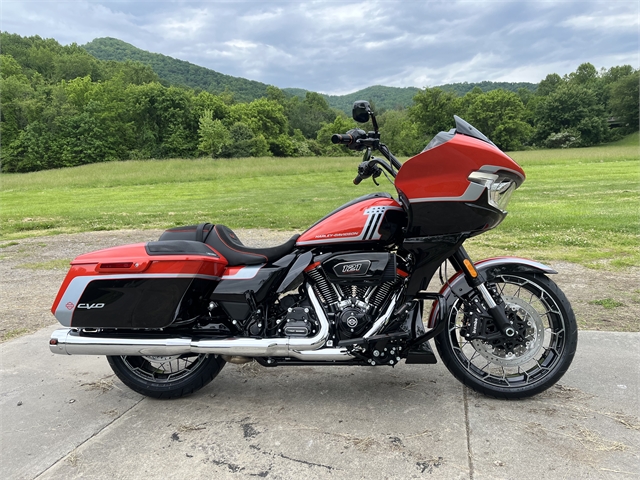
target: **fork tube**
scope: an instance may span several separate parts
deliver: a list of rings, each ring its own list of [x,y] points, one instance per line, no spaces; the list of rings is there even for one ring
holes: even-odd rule
[[[485,280],[482,275],[477,272],[469,256],[464,248],[461,245],[451,258],[453,264],[456,269],[463,272],[468,283],[471,286],[481,295],[485,302],[488,311],[503,334],[508,337],[513,337],[515,333],[513,326],[507,316],[502,302],[497,304],[485,285]]]

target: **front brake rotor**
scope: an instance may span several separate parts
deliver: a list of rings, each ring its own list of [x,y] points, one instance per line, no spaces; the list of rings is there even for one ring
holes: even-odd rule
[[[510,339],[509,344],[505,341],[494,344],[478,339],[470,341],[476,351],[489,362],[506,367],[512,367],[522,365],[534,358],[543,344],[544,338],[544,326],[540,316],[534,307],[519,297],[505,296],[503,298],[509,318],[513,320],[517,338],[515,342]]]

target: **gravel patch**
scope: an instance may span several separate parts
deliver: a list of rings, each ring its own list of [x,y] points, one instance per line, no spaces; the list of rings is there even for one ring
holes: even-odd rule
[[[80,254],[124,244],[157,240],[162,230],[124,231],[104,231],[21,239],[0,244],[0,341],[4,341],[57,323],[49,310],[68,269],[68,262]],[[561,273],[552,277],[565,292],[572,303],[580,328],[585,329],[616,331],[639,331],[640,305],[640,267],[621,271],[591,270],[576,264],[556,262],[551,265]],[[273,246],[284,242],[297,232],[286,232],[263,229],[237,229],[236,233],[245,245],[259,247]],[[589,302],[610,299],[621,306],[609,308]]]

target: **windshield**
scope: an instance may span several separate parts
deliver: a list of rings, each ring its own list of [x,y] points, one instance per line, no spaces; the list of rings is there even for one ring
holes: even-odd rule
[[[440,132],[430,141],[424,149],[423,152],[436,147],[452,139],[456,133],[473,137],[495,146],[496,145],[477,129],[463,119],[455,115],[454,118],[456,124],[456,128],[446,132]]]
[[[467,122],[458,116],[454,115],[456,126],[455,132],[473,137],[486,142],[494,146],[496,145],[492,142],[483,134],[477,129]]]

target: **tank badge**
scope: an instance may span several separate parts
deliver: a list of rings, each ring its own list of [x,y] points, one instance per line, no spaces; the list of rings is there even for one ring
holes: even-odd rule
[[[366,275],[368,271],[372,261],[366,260],[362,261],[350,262],[339,263],[333,267],[334,272],[338,277],[351,276],[362,276]]]

